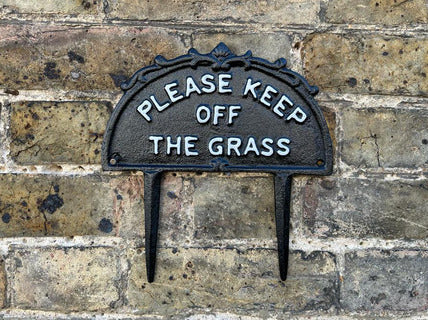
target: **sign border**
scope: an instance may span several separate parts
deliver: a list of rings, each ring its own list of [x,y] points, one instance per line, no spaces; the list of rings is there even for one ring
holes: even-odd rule
[[[332,143],[325,119],[317,103],[313,98],[318,92],[318,87],[309,85],[304,77],[286,67],[287,61],[282,57],[273,63],[261,58],[253,56],[251,50],[240,56],[235,55],[224,43],[219,43],[209,54],[202,54],[193,48],[189,50],[188,54],[169,60],[160,55],[155,58],[154,64],[140,69],[126,82],[122,83],[121,88],[124,94],[113,111],[103,138],[101,161],[103,170],[113,171],[126,170],[155,171],[171,171],[228,172],[232,171],[251,172],[264,172],[273,173],[280,172],[292,174],[303,174],[328,175],[332,173],[333,160]],[[131,164],[121,163],[120,155],[110,153],[110,142],[118,120],[131,99],[149,84],[170,73],[187,68],[195,69],[199,66],[209,66],[215,71],[227,71],[233,68],[240,67],[247,71],[251,69],[259,71],[286,83],[307,103],[319,124],[324,146],[325,163],[313,167],[309,166],[271,165],[229,165],[224,157],[213,158],[212,163],[191,165],[169,164]]]

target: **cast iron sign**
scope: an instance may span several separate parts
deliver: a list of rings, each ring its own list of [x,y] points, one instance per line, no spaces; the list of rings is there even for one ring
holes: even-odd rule
[[[169,60],[161,56],[156,57],[155,64],[138,70],[122,87],[124,94],[112,114],[105,133],[102,152],[102,165],[104,170],[142,170],[144,174],[144,200],[146,239],[146,257],[148,281],[154,280],[159,211],[160,178],[163,171],[237,171],[268,172],[274,174],[276,227],[280,273],[281,280],[285,280],[287,275],[291,178],[293,174],[306,174],[327,175],[332,172],[332,145],[324,117],[314,98],[319,89],[309,85],[303,77],[287,68],[285,59],[280,59],[273,63],[252,56],[250,51],[240,57],[234,54],[221,42],[210,54],[200,54],[194,49],[189,50],[188,54]]]

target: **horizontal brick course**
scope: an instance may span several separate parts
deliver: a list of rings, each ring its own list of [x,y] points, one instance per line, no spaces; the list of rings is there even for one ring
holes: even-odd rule
[[[0,16],[4,14],[6,18],[9,15],[15,15],[19,14],[26,15],[32,14],[37,15],[46,15],[50,16],[55,15],[83,16],[87,18],[92,15],[96,15],[101,11],[102,5],[102,1],[92,0],[71,0],[63,1],[59,0],[43,1],[8,0],[2,0],[0,11]]]
[[[305,75],[310,83],[317,84],[322,91],[340,93],[371,93],[428,96],[428,83],[427,79],[428,65],[426,60],[428,39],[424,38],[400,37],[390,37],[378,35],[348,34],[337,34],[321,33],[308,36],[304,42],[303,53]]]
[[[418,251],[404,250],[390,251],[387,250],[383,251],[364,251],[353,253],[345,254],[345,270],[343,276],[343,281],[341,291],[341,305],[345,310],[356,311],[366,310],[369,311],[426,311],[428,308],[428,252],[424,250]]]
[[[372,237],[386,239],[425,239],[428,235],[428,221],[426,201],[428,197],[428,180],[408,180],[384,181],[380,179],[366,179],[329,177],[321,179],[312,179],[304,186],[302,191],[303,207],[302,217],[306,234],[324,238],[338,237],[361,238]]]
[[[343,23],[372,24],[395,25],[426,23],[428,22],[428,7],[425,0],[411,0],[413,1],[400,0],[329,0],[326,5],[325,20],[330,23]]]
[[[158,54],[171,58],[186,52],[179,33],[161,29],[138,27],[81,27],[71,28],[60,26],[49,26],[39,25],[32,28],[18,25],[0,26],[0,88],[25,89],[69,89],[86,91],[97,90],[115,90],[119,92],[119,85],[141,67],[149,65]]]
[[[142,236],[143,231],[142,180],[142,176],[122,176],[114,177],[94,175],[80,176],[65,176],[14,174],[1,174],[0,179],[0,236],[5,237],[38,236],[76,236],[81,235],[122,236],[128,238]]]
[[[109,2],[108,17],[115,19],[124,19],[147,20],[163,21],[186,22],[211,21],[233,23],[252,22],[277,24],[281,25],[292,24],[314,24],[319,20],[318,15],[320,5],[318,0],[295,0],[286,2],[275,0],[260,2],[247,2],[243,3],[234,1],[192,1],[188,0],[182,1],[170,1],[166,0],[154,1],[122,0],[122,1],[113,0]],[[299,12],[299,14],[293,14],[293,12]]]
[[[372,168],[381,167],[392,168],[396,167],[409,168],[428,168],[428,109],[405,109],[381,108],[354,109],[353,108],[341,108],[340,114],[343,133],[341,141],[341,158],[348,165],[354,166],[358,168]],[[405,132],[412,132],[408,136]]]
[[[334,256],[325,252],[314,252],[308,255],[300,252],[291,253],[289,276],[286,282],[280,282],[278,273],[276,251],[272,250],[248,250],[244,251],[205,249],[180,249],[163,249],[159,250],[155,283],[147,283],[145,274],[144,251],[131,252],[131,267],[128,298],[130,310],[137,308],[144,313],[169,314],[190,310],[194,312],[198,310],[211,311],[247,313],[266,316],[273,312],[315,310],[327,310],[336,304],[335,263]]]
[[[195,237],[198,239],[211,239],[224,240],[228,239],[257,238],[263,240],[273,239],[275,235],[273,178],[264,177],[231,177],[215,175],[211,175],[208,177],[200,177],[196,176],[194,180],[195,188],[193,201],[195,208]]]
[[[251,50],[254,56],[262,57],[273,62],[280,58],[285,58],[289,61],[291,57],[292,41],[290,36],[286,33],[233,33],[216,33],[211,31],[210,33],[195,33],[193,36],[193,45],[200,53],[209,53],[220,42],[224,42],[231,50],[233,52],[238,55],[243,55],[249,50]],[[300,66],[288,66],[294,69]]]
[[[53,163],[100,164],[102,139],[107,122],[110,116],[112,106],[110,102],[77,101],[69,102],[46,102],[26,101],[10,104],[11,116],[10,132],[11,136],[11,150],[10,155],[13,161],[18,164],[27,165],[49,164]]]
[[[119,256],[116,250],[107,248],[69,248],[53,249],[19,249],[13,252],[11,259],[11,263],[14,273],[11,280],[13,293],[12,298],[12,307],[23,309],[56,310],[72,311],[79,310],[91,311],[96,310],[111,310],[121,303],[119,290],[120,282]]]

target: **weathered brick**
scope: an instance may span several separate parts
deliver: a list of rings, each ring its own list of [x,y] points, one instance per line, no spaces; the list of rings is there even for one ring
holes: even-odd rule
[[[111,0],[109,8],[110,12],[109,17],[116,19],[126,19],[172,21],[186,22],[201,21],[232,22],[236,23],[245,22],[269,23],[282,25],[291,24],[313,24],[319,21],[318,14],[320,8],[319,0],[295,0],[286,2],[277,0],[272,0],[259,2],[219,1],[221,0],[209,1],[193,1],[189,0],[181,1],[170,1],[166,0],[156,1],[152,1],[124,0],[126,1]],[[296,11],[300,14],[291,14]]]
[[[347,310],[355,311],[359,310],[380,311],[426,311],[428,308],[428,251],[406,251],[376,251],[349,253],[345,255],[345,270],[343,276],[343,282],[341,290],[341,304]]]
[[[333,150],[333,160],[334,158],[335,153],[336,155],[337,143],[336,132],[337,120],[337,116],[335,111],[334,110],[334,105],[337,103],[328,103],[324,101],[320,101],[318,102],[326,122],[332,142]]]
[[[273,177],[261,174],[252,174],[234,173],[225,175],[220,173],[164,173],[161,190],[160,207],[159,244],[163,246],[181,246],[186,243],[205,245],[212,244],[212,240],[225,241],[237,239],[256,239],[264,241],[272,241],[275,237]]]
[[[249,33],[245,34],[231,33],[209,33],[205,34],[201,33],[196,33],[193,37],[193,45],[198,51],[203,53],[210,52],[220,42],[224,42],[236,55],[241,55],[247,52],[247,50],[251,50],[254,56],[258,56],[273,62],[280,58],[290,59],[290,53],[292,45],[291,40],[289,35],[282,33]]]
[[[226,175],[218,173],[164,173],[161,190],[160,207],[159,244],[163,246],[181,246],[185,243],[205,243],[205,241],[218,240],[249,239],[273,240],[275,236],[273,192],[273,178],[265,175],[235,173]]]
[[[141,236],[143,232],[142,176],[104,176],[98,175],[76,176],[66,176],[14,174],[2,174],[0,178],[0,213],[2,221],[0,223],[0,236],[5,237],[30,236],[69,236],[86,235],[121,236],[129,238]]]
[[[158,243],[162,246],[169,245],[178,246],[182,245],[192,237],[194,232],[193,223],[194,218],[193,211],[193,201],[192,196],[194,192],[194,185],[193,181],[194,173],[164,173],[161,185],[160,204],[159,238]]]
[[[194,176],[195,191],[193,197],[195,216],[194,220],[196,231],[195,237],[198,239],[223,239],[248,238],[271,239],[275,236],[273,179],[270,177],[230,176],[214,174],[207,176]]]
[[[340,113],[342,123],[343,131],[341,142],[341,153],[342,159],[345,163],[359,168],[378,167],[402,167],[411,168],[428,167],[428,109],[377,109],[373,108],[361,109],[343,108]]]
[[[170,58],[185,53],[184,46],[179,35],[162,29],[137,27],[98,27],[76,28],[57,26],[42,26],[32,27],[15,25],[0,27],[0,87],[7,87],[17,89],[52,89],[56,88],[67,89],[88,90],[101,89],[110,90],[118,87],[122,81],[131,76],[135,71],[144,66],[149,65],[156,55],[160,54]]]
[[[72,311],[76,310],[83,311],[108,310],[120,304],[119,283],[120,279],[119,258],[116,250],[108,248],[84,248],[42,249],[35,248],[31,249],[18,249],[11,254],[11,261],[13,270],[11,282],[13,293],[11,305],[16,308],[27,309]]]
[[[92,0],[70,0],[64,1],[60,0],[40,1],[12,0],[1,0],[0,14],[2,11],[9,14],[43,14],[47,15],[54,14],[60,14],[77,15],[81,14],[86,15],[90,14],[92,15],[97,13],[102,1]]]
[[[265,315],[277,311],[327,310],[336,304],[336,284],[335,259],[331,254],[324,252],[314,252],[308,255],[301,252],[293,252],[290,257],[289,277],[285,283],[279,280],[276,250],[249,250],[243,251],[207,249],[159,249],[155,282],[146,283],[144,250],[131,254],[130,261],[131,266],[128,297],[130,309],[145,313],[152,313],[164,315],[182,313],[186,310],[224,311],[256,315]]]
[[[309,82],[318,85],[321,90],[329,92],[373,93],[428,96],[428,83],[427,79],[428,67],[427,53],[428,39],[420,38],[403,38],[374,35],[365,35],[315,34],[307,37],[304,43],[303,54],[305,72]]]
[[[428,23],[428,7],[425,0],[413,0],[409,1],[405,0],[334,0],[327,1],[327,5],[325,17],[326,21],[332,23],[342,23],[347,24],[351,23],[364,24],[376,24],[393,25],[423,23]]]
[[[346,179],[334,178],[310,179],[302,191],[303,203],[303,212],[302,217],[306,231],[309,235],[321,237],[342,237],[361,238],[372,237],[388,239],[425,239],[428,235],[428,219],[427,210],[428,180],[404,180],[386,181],[382,179],[362,179],[352,178]]]
[[[42,102],[26,101],[11,104],[11,123],[10,127],[11,137],[10,155],[14,162],[25,165],[34,164],[66,163],[89,164],[100,163],[100,154],[103,135],[112,107],[110,102],[87,102],[83,101],[65,102]]]

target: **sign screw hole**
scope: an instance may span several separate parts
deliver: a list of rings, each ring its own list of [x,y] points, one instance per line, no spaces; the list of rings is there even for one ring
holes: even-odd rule
[[[111,156],[111,157],[109,161],[110,165],[114,165],[113,166],[118,164],[118,163],[121,158],[119,154],[115,153]]]
[[[316,162],[317,166],[323,166],[324,165],[324,161],[320,159]]]

